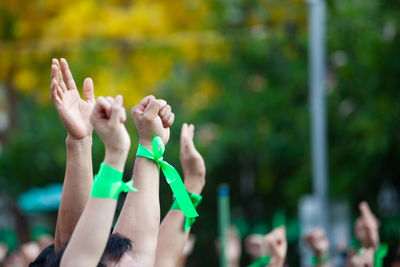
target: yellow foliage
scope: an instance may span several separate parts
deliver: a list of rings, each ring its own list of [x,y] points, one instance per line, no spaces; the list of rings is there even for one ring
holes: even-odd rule
[[[13,19],[14,29],[10,40],[0,42],[0,79],[13,80],[18,91],[38,93],[40,99],[48,99],[50,64],[52,57],[64,57],[68,59],[75,79],[81,81],[87,74],[93,77],[97,95],[102,95],[123,93],[128,105],[133,105],[143,96],[149,93],[156,93],[158,85],[169,76],[176,63],[193,65],[199,62],[215,62],[228,61],[230,57],[231,40],[222,35],[217,26],[211,24],[216,15],[213,9],[216,1],[208,0],[139,0],[135,1],[119,0],[106,1],[86,0],[31,1],[13,0],[0,4]],[[287,0],[283,1],[261,1],[260,8],[264,8],[263,12],[269,15],[270,23],[285,19],[304,19],[302,12],[290,12],[286,7],[290,1],[296,8],[302,5],[300,0]],[[210,79],[199,83],[194,106],[204,104],[212,98],[218,90]],[[266,23],[256,16],[249,16],[244,23],[246,27]],[[0,29],[4,29],[6,25],[0,25]],[[6,23],[1,18],[0,23]]]

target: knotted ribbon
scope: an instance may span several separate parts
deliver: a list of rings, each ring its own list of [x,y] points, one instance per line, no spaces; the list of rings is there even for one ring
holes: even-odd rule
[[[136,156],[141,156],[150,159],[154,160],[156,164],[160,167],[173,193],[180,208],[186,217],[190,218],[197,217],[198,215],[189,196],[183,183],[181,178],[175,168],[165,161],[163,159],[163,155],[165,150],[165,146],[162,140],[159,136],[153,138],[152,144],[152,148],[153,152],[148,149],[140,144],[139,144]]]
[[[199,205],[202,199],[202,196],[194,193],[189,193],[189,198],[190,196],[191,201],[195,208]],[[186,217],[185,220],[184,226],[184,230],[188,232],[193,224],[195,223],[196,219],[197,218],[191,217],[193,218]],[[175,199],[170,209],[173,210],[181,210],[180,206],[179,205]]]
[[[100,166],[99,172],[95,177],[91,192],[91,197],[102,198],[109,198],[113,199],[118,200],[119,195],[121,192],[136,191],[138,190],[133,187],[133,181],[131,180],[125,184],[122,180],[123,173],[103,163],[102,162]]]

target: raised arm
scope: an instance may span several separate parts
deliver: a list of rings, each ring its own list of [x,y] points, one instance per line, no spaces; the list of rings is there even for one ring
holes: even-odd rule
[[[359,204],[359,209],[361,214],[360,218],[356,220],[356,235],[362,244],[363,248],[373,248],[375,251],[378,247],[380,242],[379,233],[379,224],[377,219],[371,210],[367,202],[364,201]]]
[[[313,253],[313,262],[314,266],[319,267],[328,267],[332,266],[329,260],[329,254],[328,256],[329,248],[329,241],[327,238],[325,231],[321,228],[316,228],[311,231],[305,236],[305,240],[308,245],[312,251]]]
[[[185,222],[185,217],[181,210],[177,209],[170,209],[160,225],[158,238],[156,258],[156,262],[155,266],[166,267],[171,266],[176,266],[178,261],[182,254],[182,252],[189,235],[190,229],[185,230],[183,226]],[[206,172],[204,160],[196,149],[193,142],[194,132],[194,125],[188,125],[184,123],[181,130],[180,147],[180,157],[185,179],[185,186],[188,192],[200,195],[205,184],[205,176]]]
[[[94,126],[96,131],[105,145],[105,158],[93,185],[90,197],[81,216],[64,253],[61,262],[61,266],[84,266],[86,267],[97,266],[101,258],[108,239],[116,207],[118,196],[122,189],[122,174],[130,145],[130,140],[123,123],[126,121],[126,113],[122,106],[122,97],[118,95],[112,103],[102,97],[98,98],[97,102],[91,117],[91,121]]]
[[[138,192],[133,194],[128,192],[128,194],[117,222],[114,229],[114,233],[118,233],[129,238],[132,242],[134,247],[136,262],[143,266],[154,266],[157,243],[157,239],[160,220],[159,189],[159,169],[156,163],[149,159],[138,156],[135,160],[133,171],[133,180]],[[171,107],[162,100],[158,100],[153,96],[147,96],[138,105],[133,108],[131,112],[136,126],[139,137],[139,143],[143,146],[152,151],[152,141],[154,136],[160,136],[165,144],[168,142],[170,134],[169,128],[172,124],[174,119],[174,115],[171,111]]]
[[[268,253],[270,256],[269,266],[272,267],[281,267],[284,265],[287,251],[286,230],[287,229],[283,226],[276,228],[265,236],[265,241],[267,248]]]
[[[89,78],[85,79],[83,86],[84,99],[81,98],[74,81],[66,60],[61,58],[61,67],[58,59],[52,59],[52,65],[50,95],[53,103],[68,133],[66,141],[67,159],[65,177],[63,187],[61,202],[58,213],[55,237],[55,250],[57,251],[69,240],[89,197],[91,187],[93,178],[91,149],[92,145],[92,127],[89,121],[89,117],[95,102],[94,96],[93,81]]]

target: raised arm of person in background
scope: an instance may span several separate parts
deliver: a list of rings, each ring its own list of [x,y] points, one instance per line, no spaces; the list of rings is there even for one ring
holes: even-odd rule
[[[184,230],[185,216],[181,210],[177,209],[170,209],[160,225],[158,237],[157,249],[155,266],[163,267],[176,266],[182,255],[182,252],[189,235],[190,229]],[[204,160],[196,149],[193,142],[194,132],[194,125],[189,125],[184,123],[181,130],[180,147],[180,158],[184,176],[184,183],[188,192],[200,195],[204,187],[206,171]]]
[[[138,192],[133,194],[128,193],[120,215],[114,229],[114,233],[118,233],[128,238],[132,241],[134,248],[136,262],[143,266],[154,266],[160,220],[159,187],[159,166],[152,160],[137,155],[133,170],[133,180]],[[170,127],[174,120],[174,115],[171,111],[171,107],[163,100],[158,100],[153,96],[147,96],[138,105],[133,108],[131,112],[138,132],[140,144],[152,152],[152,141],[155,136],[160,136],[166,145],[170,136]]]
[[[374,265],[374,250],[371,246],[370,248],[361,248],[358,253],[355,253],[349,257],[346,267],[373,267]]]
[[[321,228],[316,228],[311,231],[305,236],[305,240],[308,245],[311,249],[313,253],[314,260],[313,261],[314,266],[323,267],[327,267],[332,266],[329,260],[328,254],[329,250],[329,242],[326,235],[325,231]]]
[[[97,266],[101,258],[107,242],[112,224],[119,194],[122,186],[122,174],[130,145],[130,139],[124,125],[126,118],[126,114],[122,104],[122,96],[117,96],[112,103],[101,96],[97,99],[96,104],[90,118],[92,124],[105,146],[105,158],[98,175],[95,180],[89,199],[68,244],[61,260],[61,266],[86,267]]]
[[[251,234],[246,238],[245,243],[245,251],[250,255],[251,261],[252,262],[261,257],[263,257],[267,255],[267,248],[265,243],[264,236],[260,234]]]
[[[225,250],[225,257],[227,264],[228,267],[239,267],[240,265],[241,252],[242,250],[241,242],[239,234],[237,230],[234,226],[231,226],[227,229],[228,231]],[[217,254],[221,255],[221,247],[220,240],[218,237],[215,242],[216,250],[217,250]]]
[[[83,91],[84,99],[82,99],[73,79],[71,72],[65,59],[61,59],[61,66],[57,59],[53,59],[52,64],[50,93],[51,99],[68,133],[66,140],[67,160],[60,207],[59,208],[56,227],[54,244],[56,252],[69,240],[89,197],[93,179],[91,148],[92,146],[92,127],[89,121],[89,117],[95,102],[93,83],[90,78],[85,79],[83,86]]]
[[[373,248],[375,251],[378,247],[380,242],[379,233],[379,223],[377,219],[370,209],[370,208],[367,202],[364,201],[359,204],[359,208],[361,215],[355,222],[355,231],[357,239],[359,240],[364,248]]]
[[[189,234],[189,236],[182,251],[181,257],[179,259],[176,266],[179,267],[184,267],[186,264],[187,259],[190,254],[192,253],[196,240],[196,236],[193,234]]]
[[[287,251],[286,230],[287,229],[283,226],[279,226],[281,227],[276,228],[265,236],[265,241],[267,248],[268,253],[271,257],[268,266],[273,267],[281,267],[284,265]]]

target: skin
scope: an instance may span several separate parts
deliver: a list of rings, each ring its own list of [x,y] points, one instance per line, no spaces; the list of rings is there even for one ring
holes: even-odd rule
[[[305,236],[305,240],[306,242],[313,252],[314,255],[320,259],[321,259],[328,253],[329,249],[329,242],[326,235],[325,231],[321,228],[316,228],[311,231]],[[314,265],[316,266],[323,267],[327,267],[332,265],[328,262],[321,264]]]
[[[241,249],[242,251],[239,235],[235,227],[231,226],[228,231],[228,235],[226,247],[225,256],[227,261],[228,267],[239,267],[240,265]],[[220,242],[217,238],[216,243],[217,252],[220,253]]]
[[[61,260],[61,266],[97,266],[104,251],[109,235],[109,229],[111,228],[117,203],[117,200],[109,198],[100,198],[90,197],[68,244]],[[100,97],[97,99],[96,104],[90,117],[91,122],[105,146],[105,154],[104,163],[109,166],[122,172],[124,168],[125,162],[129,151],[130,143],[129,136],[125,128],[124,123],[126,119],[126,114],[122,104],[122,96],[117,96],[112,102]]]
[[[276,228],[265,236],[264,240],[266,244],[268,253],[271,257],[269,265],[271,267],[282,267],[284,264],[286,256],[287,251],[286,230],[284,226],[283,226]]]
[[[182,227],[186,218],[181,210],[169,210],[162,222],[159,229],[155,266],[166,267],[171,266],[176,266],[178,261],[182,261],[181,257],[184,247],[187,242],[189,236],[189,232],[185,231]],[[193,142],[194,132],[194,125],[189,125],[184,123],[181,130],[180,147],[180,157],[185,179],[184,184],[189,193],[201,194],[205,184],[205,178],[206,170],[204,160],[196,149]]]
[[[187,240],[183,249],[182,254],[177,263],[176,266],[180,267],[184,267],[186,264],[187,257],[192,253],[196,240],[196,236],[193,234],[189,234],[188,240]]]
[[[374,249],[372,248],[364,248],[360,249],[360,255],[357,255],[357,253],[351,256],[347,264],[347,267],[373,267],[374,261]]]
[[[380,242],[379,235],[379,223],[377,219],[370,209],[370,208],[367,202],[362,202],[359,204],[359,208],[361,215],[355,222],[355,229],[356,237],[361,241],[362,247],[367,248],[373,248],[375,251],[378,247]]]
[[[246,238],[245,243],[245,249],[246,251],[250,256],[252,260],[253,261],[260,257],[265,256],[267,253],[267,248],[264,240],[264,236],[260,234],[251,234]]]
[[[91,147],[92,147],[92,134],[93,128],[90,123],[89,118],[95,102],[93,83],[90,78],[85,79],[83,86],[84,99],[81,99],[79,92],[76,86],[67,62],[65,59],[58,60],[53,58],[52,63],[50,95],[52,101],[68,134],[66,140],[67,162],[60,207],[58,212],[54,245],[56,252],[69,240],[89,197],[93,177]]]
[[[135,249],[134,259],[142,266],[154,266],[160,220],[159,189],[159,181],[160,177],[159,168],[155,162],[149,159],[140,156],[135,159],[133,171],[133,178],[134,184],[138,191],[133,194],[130,192],[128,193],[120,215],[113,231],[127,237],[132,241]],[[166,145],[170,135],[170,127],[174,120],[174,115],[171,111],[171,107],[163,100],[158,100],[153,96],[147,96],[138,105],[132,108],[131,113],[135,123],[139,137],[139,143],[152,151],[152,141],[154,136],[160,136]]]

